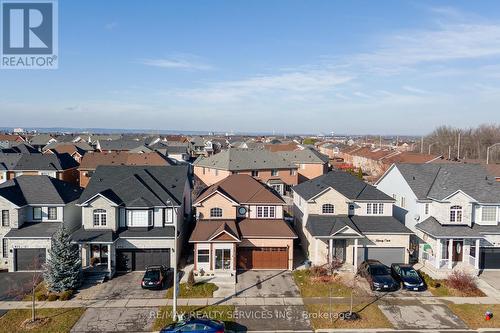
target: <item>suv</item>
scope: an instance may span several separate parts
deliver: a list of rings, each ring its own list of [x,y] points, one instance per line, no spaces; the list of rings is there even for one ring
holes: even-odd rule
[[[360,264],[358,268],[357,274],[365,278],[370,285],[372,291],[394,291],[399,289],[399,283],[392,277],[390,269],[379,261],[377,260],[367,260]]]
[[[147,267],[141,282],[141,287],[145,289],[162,289],[166,285],[169,280],[170,272],[171,269],[166,269],[165,266],[156,265],[154,266],[149,266]]]

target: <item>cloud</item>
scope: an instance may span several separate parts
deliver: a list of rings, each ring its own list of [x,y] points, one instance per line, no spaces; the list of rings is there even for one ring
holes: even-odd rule
[[[108,22],[110,23],[105,24],[104,28],[107,30],[113,30],[117,28],[118,27],[118,23],[114,21],[112,22]]]
[[[165,57],[166,58],[146,59],[140,60],[139,63],[148,66],[158,67],[168,69],[175,69],[197,71],[203,71],[210,70],[214,69],[214,67],[201,61],[198,56],[188,55],[175,55],[177,56]]]
[[[410,86],[403,86],[402,89],[412,93],[421,94],[428,94],[427,90],[426,92],[425,90]]]

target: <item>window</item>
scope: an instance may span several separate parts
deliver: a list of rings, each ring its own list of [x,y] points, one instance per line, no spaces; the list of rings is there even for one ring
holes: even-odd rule
[[[367,215],[380,215],[384,214],[384,204],[382,203],[367,203]]]
[[[429,213],[429,208],[430,204],[429,203],[425,203],[424,210],[425,215],[428,215]]]
[[[10,225],[9,214],[9,210],[2,210],[2,226],[5,227],[9,227]]]
[[[295,174],[296,176],[296,170],[294,169],[290,169],[290,175],[294,176]]]
[[[277,169],[272,169],[271,172],[271,176],[278,176],[279,173]]]
[[[57,207],[48,207],[48,220],[57,220]]]
[[[495,206],[483,206],[481,209],[481,217],[482,221],[495,222],[496,222],[497,218],[497,207]]]
[[[198,263],[208,263],[209,261],[210,251],[207,249],[198,249],[197,260]]]
[[[322,207],[322,214],[334,214],[334,205],[330,204],[323,204]]]
[[[450,222],[458,222],[458,223],[462,222],[462,207],[457,205],[450,207]]]
[[[8,240],[4,238],[2,240],[2,257],[4,258],[8,258]]]
[[[406,201],[405,197],[401,197],[401,206],[402,208],[406,208]]]
[[[93,225],[96,226],[106,226],[107,218],[106,210],[102,209],[95,209],[93,212]]]
[[[205,175],[206,170],[204,166],[202,169],[203,176],[204,175]]]
[[[41,220],[42,218],[42,208],[40,207],[33,207],[33,220]]]
[[[221,208],[211,208],[210,211],[210,217],[222,217],[223,213],[222,215],[223,212]]]
[[[254,177],[258,177],[259,175],[259,171],[257,170],[252,170],[251,174],[253,178]]]
[[[165,211],[165,222],[168,223],[172,223],[173,221],[173,212],[172,208],[167,208]]]
[[[260,218],[275,218],[276,215],[275,208],[274,206],[258,206],[257,209],[257,217]]]
[[[152,215],[152,211],[148,210],[127,210],[127,225],[131,227],[145,227],[152,226],[153,222]]]

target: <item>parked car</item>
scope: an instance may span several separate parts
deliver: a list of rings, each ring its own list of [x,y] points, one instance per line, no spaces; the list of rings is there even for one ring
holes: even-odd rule
[[[163,333],[178,332],[203,333],[221,333],[225,332],[224,323],[220,321],[216,320],[197,318],[191,318],[191,319],[172,324],[164,328],[159,332]]]
[[[154,266],[149,266],[147,267],[141,282],[141,287],[145,289],[161,289],[166,286],[168,281],[170,281],[171,274],[170,273],[170,269],[168,269],[163,266],[156,265]]]
[[[382,291],[394,291],[399,289],[399,283],[392,277],[390,269],[379,261],[377,260],[366,260],[359,265],[357,274],[367,279],[370,286],[371,290]]]
[[[415,269],[411,265],[407,264],[391,264],[391,271],[392,275],[397,281],[401,283],[403,288],[414,291],[422,291],[426,289],[425,283],[421,277]]]

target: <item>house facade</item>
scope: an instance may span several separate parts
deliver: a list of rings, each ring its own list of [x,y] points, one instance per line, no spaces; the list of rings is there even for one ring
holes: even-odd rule
[[[0,236],[0,242],[2,246],[0,253],[0,269],[8,269],[8,272],[41,270],[48,256],[47,250],[51,249],[52,237],[63,224],[69,233],[77,229],[80,223],[80,209],[75,204],[81,193],[81,189],[75,185],[47,176],[28,176],[24,175],[0,184],[0,207],[1,213]]]
[[[194,174],[204,183],[208,186],[210,186],[222,180],[232,174],[242,174],[249,175],[260,181],[265,183],[282,195],[288,193],[291,187],[298,183],[297,165],[275,153],[262,149],[250,149],[230,148],[226,150],[206,158],[200,157],[193,163],[194,167]]]
[[[81,207],[82,226],[72,235],[73,242],[80,245],[83,269],[90,272],[94,270],[103,272],[110,278],[115,272],[138,271],[145,270],[148,265],[160,264],[170,267],[179,259],[186,237],[186,221],[190,220],[191,206],[191,184],[186,166],[98,166],[77,204]],[[178,233],[177,246],[175,246],[175,229]]]
[[[194,268],[196,272],[227,274],[236,278],[236,270],[263,269],[280,269],[289,270],[293,269],[293,241],[297,236],[283,218],[283,207],[286,203],[268,187],[250,176],[238,174],[229,176],[221,181],[205,189],[194,202],[197,218],[196,226],[189,240],[194,246]]]
[[[355,270],[362,261],[369,259],[377,259],[388,265],[395,263],[406,263],[410,260],[408,250],[411,231],[393,217],[393,209],[394,199],[372,186],[345,172],[339,171],[331,171],[326,174],[293,187],[294,219],[295,229],[300,239],[301,245],[307,257],[313,265],[321,265],[336,261],[342,262],[345,268]]]
[[[414,247],[419,259],[434,275],[441,276],[446,274],[456,267],[477,273],[481,270],[491,270],[500,269],[500,186],[482,165],[471,164],[394,164],[381,178],[376,184],[378,189],[394,197],[397,202],[396,217],[415,233]]]

